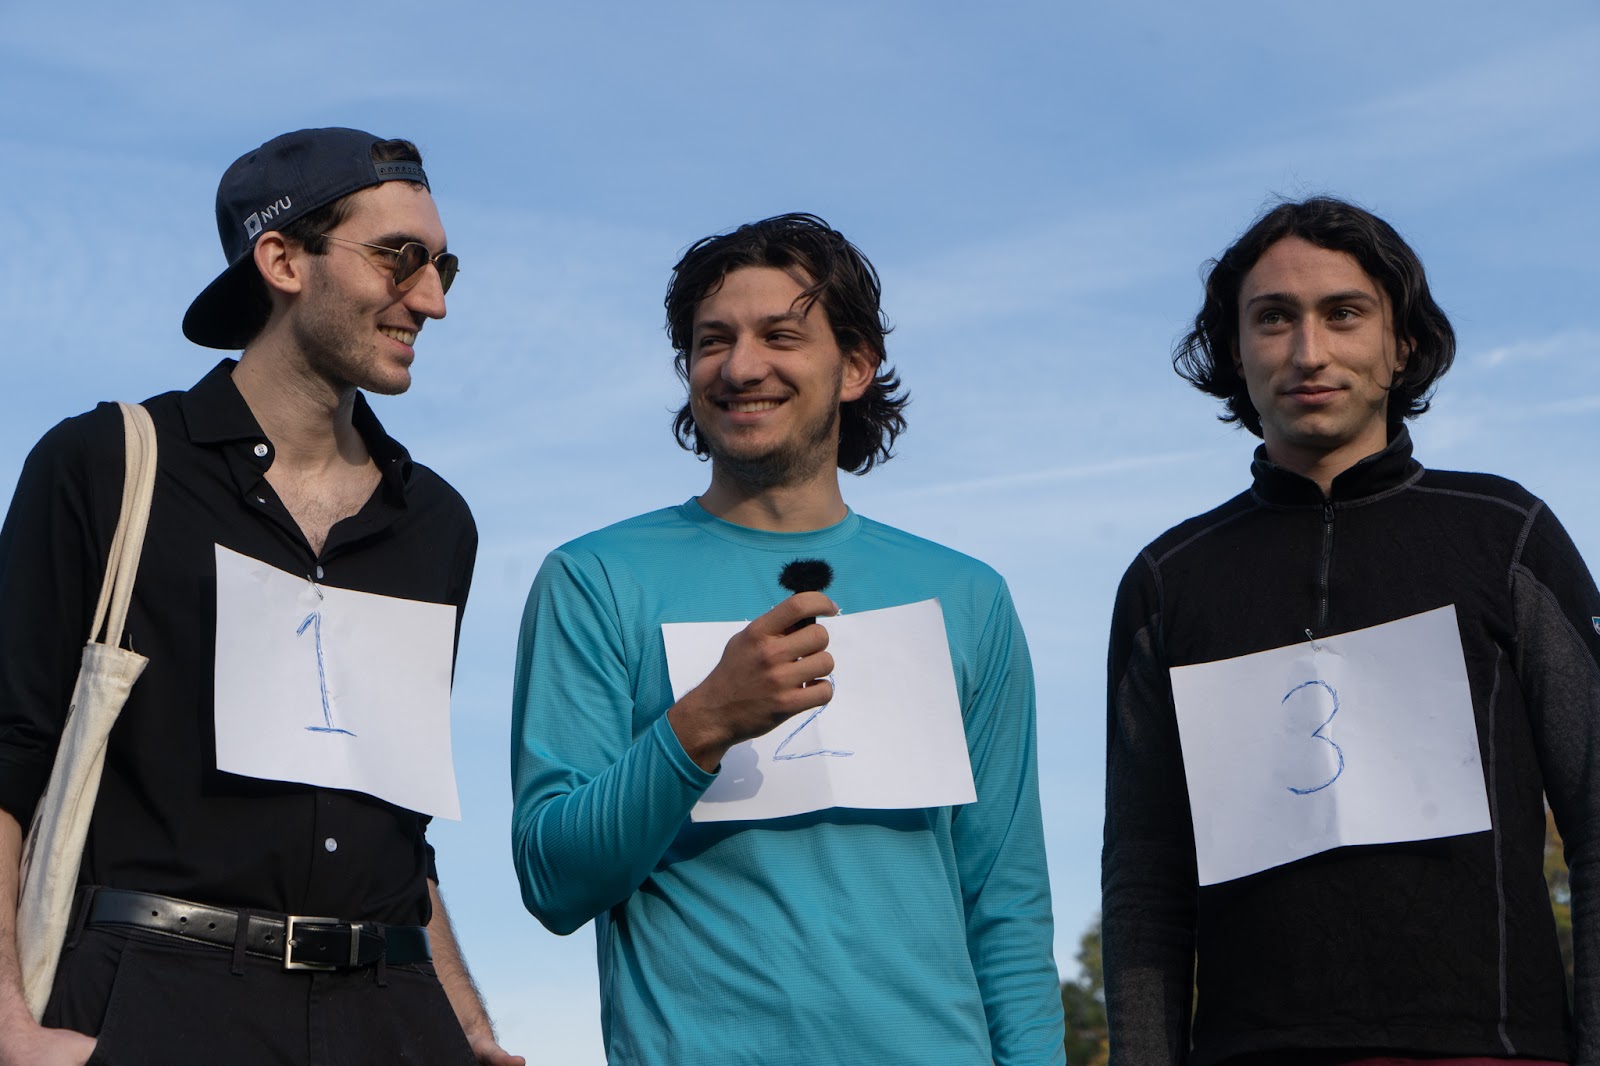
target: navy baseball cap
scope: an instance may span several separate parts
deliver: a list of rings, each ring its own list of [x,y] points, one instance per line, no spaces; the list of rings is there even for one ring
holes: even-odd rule
[[[422,166],[412,161],[373,162],[372,146],[384,139],[349,128],[304,129],[277,137],[237,159],[221,178],[216,201],[216,220],[228,267],[194,300],[183,319],[183,333],[194,343],[219,349],[242,350],[265,323],[267,312],[260,299],[252,249],[261,233],[278,229],[353,192],[396,179],[428,185]]]

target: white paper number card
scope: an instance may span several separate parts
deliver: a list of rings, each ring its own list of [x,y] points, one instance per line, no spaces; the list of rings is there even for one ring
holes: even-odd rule
[[[450,743],[449,704],[455,617],[454,605],[412,601],[320,585],[216,545],[217,609],[214,709],[218,769],[245,776],[359,791],[418,812],[452,820],[460,817]]]
[[[1430,839],[1489,830],[1491,825],[1470,692],[1454,607],[1446,607],[1361,630],[1222,661],[1175,668],[1170,671],[1193,819],[1200,885],[1234,879],[1341,846]]]
[[[942,612],[936,599],[908,605],[819,619],[829,633],[829,650],[835,661],[833,702],[797,715],[764,736],[733,746],[724,757],[720,773],[690,814],[696,822],[775,818],[835,807],[902,809],[965,804],[977,798]],[[706,678],[719,662],[728,640],[746,626],[746,622],[664,623],[662,629],[674,697],[679,699]]]

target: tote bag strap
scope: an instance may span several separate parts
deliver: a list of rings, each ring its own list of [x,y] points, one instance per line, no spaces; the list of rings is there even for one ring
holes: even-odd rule
[[[89,640],[118,646],[121,642],[146,533],[155,479],[157,447],[154,428],[148,412],[142,405],[119,402],[124,424],[125,450],[125,480],[118,523],[114,534]]]

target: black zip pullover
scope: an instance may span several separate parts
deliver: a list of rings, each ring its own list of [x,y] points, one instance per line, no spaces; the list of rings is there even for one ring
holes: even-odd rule
[[[1404,1054],[1518,1056],[1600,1063],[1596,835],[1600,822],[1600,594],[1569,537],[1543,503],[1510,481],[1482,474],[1426,471],[1412,458],[1410,436],[1400,427],[1388,447],[1337,476],[1327,497],[1313,481],[1271,464],[1258,449],[1252,489],[1162,535],[1135,558],[1119,589],[1109,646],[1107,809],[1103,869],[1103,950],[1113,1064],[1210,1066],[1250,1052],[1348,1048]],[[1258,652],[1408,617],[1450,604],[1457,608],[1493,828],[1481,833],[1405,843],[1340,848],[1232,881],[1198,889],[1191,817],[1168,669]],[[1546,796],[1564,839],[1572,884],[1578,1015],[1572,1018],[1541,864]]]

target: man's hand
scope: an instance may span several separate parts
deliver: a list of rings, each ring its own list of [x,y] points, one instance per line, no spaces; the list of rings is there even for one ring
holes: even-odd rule
[[[435,971],[477,1062],[482,1066],[525,1066],[525,1058],[507,1053],[496,1041],[488,1014],[478,990],[466,968],[437,883],[430,878],[427,882],[432,914],[427,926]]]
[[[526,1066],[526,1061],[524,1057],[507,1053],[496,1041],[492,1033],[484,1031],[468,1035],[468,1042],[480,1066]]]
[[[802,592],[790,597],[748,625],[728,642],[720,662],[707,678],[668,711],[668,719],[686,753],[703,769],[713,772],[728,749],[738,742],[764,735],[798,713],[824,705],[832,699],[833,685],[826,679],[835,667],[826,649],[829,635],[820,624],[809,624],[790,632],[799,621],[837,614],[838,607],[821,592]]]
[[[44,1028],[27,1019],[7,1021],[0,1029],[0,1066],[83,1066],[92,1054],[97,1043],[95,1039],[71,1030]],[[480,1058],[480,1062],[493,1061]]]
[[[20,876],[19,871],[23,840],[22,827],[11,813],[0,808],[0,1066],[82,1066],[94,1051],[95,1039],[70,1030],[44,1028],[36,1023],[25,1004],[21,971],[18,963],[15,924]]]

